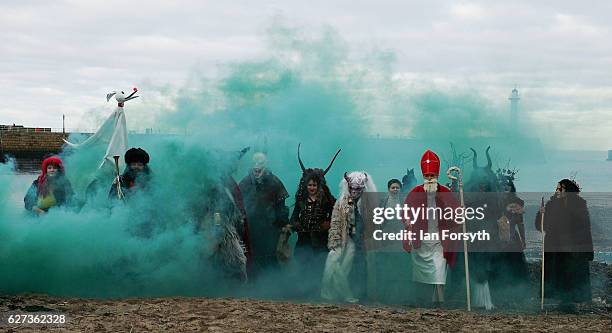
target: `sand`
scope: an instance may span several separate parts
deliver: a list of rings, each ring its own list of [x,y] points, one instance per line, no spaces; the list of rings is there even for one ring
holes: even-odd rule
[[[169,298],[110,300],[90,300],[52,297],[39,295],[22,295],[0,298],[0,314],[16,311],[33,314],[47,312],[61,313],[67,315],[67,323],[61,326],[47,325],[0,325],[0,330],[4,332],[35,332],[43,330],[50,332],[186,332],[190,331],[213,332],[421,332],[427,331],[454,332],[506,331],[543,332],[572,332],[581,331],[612,332],[612,313],[608,310],[581,309],[579,314],[563,314],[552,311],[546,312],[486,312],[442,309],[396,308],[356,305],[305,304],[243,299]]]

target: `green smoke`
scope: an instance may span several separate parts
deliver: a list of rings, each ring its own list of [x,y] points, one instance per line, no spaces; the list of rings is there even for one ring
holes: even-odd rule
[[[112,204],[106,199],[114,170],[97,170],[105,147],[63,152],[68,177],[74,185],[80,207],[52,209],[44,218],[30,216],[8,199],[12,192],[25,194],[28,184],[16,183],[8,176],[0,177],[0,263],[0,293],[40,292],[61,295],[103,297],[229,294],[232,286],[210,263],[210,240],[193,231],[196,219],[195,208],[207,201],[207,190],[218,184],[220,178],[234,168],[234,162],[223,153],[251,147],[251,152],[267,151],[270,169],[279,176],[290,193],[294,193],[301,174],[296,157],[297,144],[302,142],[302,157],[307,167],[326,167],[337,149],[344,149],[326,179],[335,194],[344,171],[367,170],[382,191],[388,178],[400,178],[407,168],[416,168],[425,148],[437,149],[441,156],[450,153],[450,141],[462,152],[474,144],[482,154],[490,137],[508,138],[504,122],[486,100],[473,92],[448,93],[436,90],[414,93],[393,78],[394,53],[374,51],[354,56],[349,46],[334,30],[327,29],[310,37],[301,30],[275,25],[268,30],[268,53],[260,59],[223,65],[221,78],[198,78],[191,84],[176,91],[159,91],[170,100],[153,119],[157,127],[183,135],[130,135],[130,145],[144,148],[152,158],[150,164],[153,174],[152,191],[125,204]],[[88,202],[84,192],[95,177],[103,186]],[[250,166],[250,153],[240,163],[234,176],[239,182]],[[138,115],[128,115],[128,124],[138,121]],[[0,166],[5,175],[11,166]],[[286,204],[294,205],[292,196]],[[400,136],[411,140],[396,140]]]

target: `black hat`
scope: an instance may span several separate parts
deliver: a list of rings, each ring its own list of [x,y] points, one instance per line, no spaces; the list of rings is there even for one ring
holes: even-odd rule
[[[148,153],[144,150],[140,148],[130,148],[125,154],[125,163],[128,164],[136,162],[140,162],[144,164],[148,164],[149,162],[149,157]]]

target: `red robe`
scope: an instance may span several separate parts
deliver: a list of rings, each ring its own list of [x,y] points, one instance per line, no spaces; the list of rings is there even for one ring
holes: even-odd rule
[[[420,248],[421,244],[420,235],[421,231],[428,232],[428,223],[427,219],[421,219],[419,214],[414,223],[410,224],[405,219],[406,231],[412,231],[414,239],[411,245],[407,239],[403,241],[404,248],[408,253],[414,248]],[[446,187],[438,184],[436,199],[436,207],[440,207],[443,211],[447,207],[451,207],[453,210],[461,206],[452,192]],[[427,195],[423,185],[418,185],[409,193],[405,201],[405,205],[412,208],[427,207]],[[443,255],[449,265],[453,266],[455,262],[458,242],[447,239],[441,239],[441,243],[444,251]],[[443,229],[454,233],[461,226],[452,220],[444,220],[441,216],[438,220],[438,228],[441,237]]]

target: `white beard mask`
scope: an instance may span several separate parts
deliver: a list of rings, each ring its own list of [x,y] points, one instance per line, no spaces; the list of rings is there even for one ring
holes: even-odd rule
[[[438,182],[437,178],[433,178],[433,179],[424,181],[424,188],[425,192],[431,193],[432,192],[437,192],[437,188]]]

